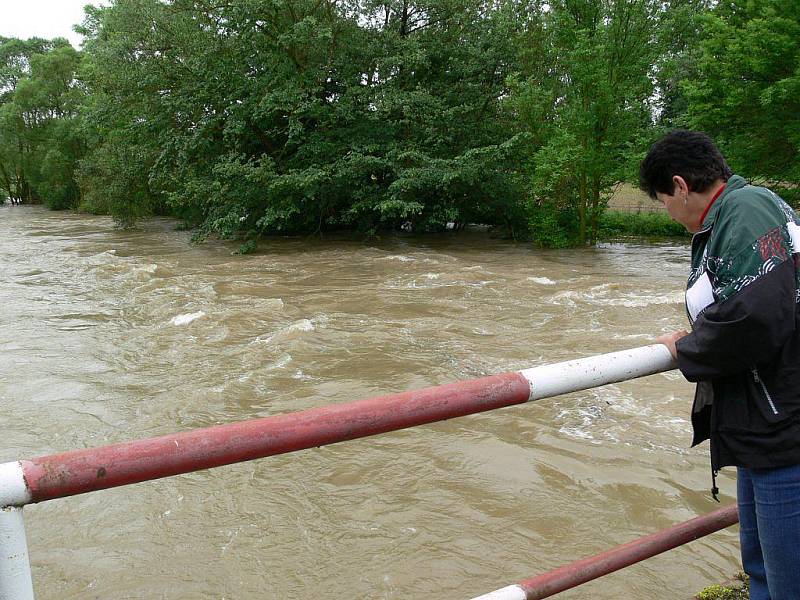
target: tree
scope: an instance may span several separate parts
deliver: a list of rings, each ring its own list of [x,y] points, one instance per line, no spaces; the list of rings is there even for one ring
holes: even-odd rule
[[[25,127],[19,107],[13,104],[14,95],[19,82],[30,75],[30,61],[34,55],[46,52],[52,46],[46,40],[35,38],[26,41],[13,38],[0,37],[0,190],[14,202],[32,199],[30,187],[26,173],[28,146],[25,134]]]
[[[768,179],[783,184],[800,182],[800,41],[800,16],[796,0],[721,0],[704,18],[696,76],[683,82],[689,106],[684,122],[713,136],[733,168],[752,177]]]
[[[43,201],[53,208],[64,208],[76,205],[79,192],[74,177],[75,164],[83,151],[77,122],[79,106],[83,93],[74,78],[80,55],[63,39],[47,42],[36,39],[25,41],[3,38],[0,42],[0,141],[0,185],[14,201]]]
[[[505,80],[514,63],[512,51],[516,20],[511,3],[489,4],[475,0],[443,0],[340,3],[332,0],[232,0],[222,4],[191,0],[121,0],[108,8],[90,8],[82,30],[87,35],[84,77],[90,93],[85,114],[93,150],[80,169],[85,199],[103,204],[91,190],[114,185],[115,169],[101,167],[122,151],[136,165],[127,184],[115,187],[132,191],[108,207],[115,214],[133,216],[166,207],[207,233],[222,235],[320,231],[353,227],[367,232],[411,222],[417,229],[443,229],[448,223],[479,219],[505,220],[520,206],[521,188],[512,172],[519,145],[511,121],[500,118],[501,98],[508,93]]]
[[[594,243],[597,238],[599,218],[605,207],[605,197],[613,185],[622,179],[634,142],[651,124],[654,66],[662,49],[660,32],[670,5],[652,0],[556,0],[534,3],[522,52],[525,66],[516,77],[515,91],[509,104],[532,137],[531,159],[528,164],[532,210],[561,214],[561,223],[572,227],[578,244]]]

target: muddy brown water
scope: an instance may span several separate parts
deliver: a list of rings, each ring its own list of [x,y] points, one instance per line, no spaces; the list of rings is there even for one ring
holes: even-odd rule
[[[0,405],[3,432],[2,461],[106,444],[433,385],[646,344],[654,335],[686,326],[681,297],[690,249],[684,244],[607,244],[591,250],[543,251],[470,233],[438,238],[387,238],[367,243],[344,240],[295,239],[266,241],[256,255],[232,256],[229,243],[194,245],[167,220],[150,220],[135,232],[116,231],[108,218],[49,212],[39,207],[0,207]],[[691,386],[675,372],[332,446],[29,506],[25,512],[37,599],[465,599],[495,589],[718,508],[709,496],[710,470],[706,445],[689,451]],[[739,569],[737,532],[734,527],[563,594],[559,598],[688,598],[705,585],[720,581]],[[726,468],[720,479],[723,504],[734,501],[734,475]]]

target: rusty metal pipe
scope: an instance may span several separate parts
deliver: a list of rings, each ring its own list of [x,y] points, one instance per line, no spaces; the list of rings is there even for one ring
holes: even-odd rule
[[[543,574],[471,599],[473,600],[540,600],[580,585],[730,526],[738,523],[738,510],[736,505],[731,505],[705,515],[682,523],[622,545],[597,555],[583,559]]]
[[[481,378],[341,404],[336,404],[294,413],[263,418],[97,448],[73,451],[0,465],[0,506],[17,506],[175,475],[334,443],[499,408],[673,369],[674,361],[664,345],[648,346]]]
[[[32,600],[33,595],[21,507],[31,503],[150,480],[358,438],[503,407],[643,376],[675,368],[675,363],[665,346],[657,344],[638,348],[424,389],[313,409],[302,412],[240,422],[154,438],[0,464],[0,507],[2,511],[0,543],[0,600]]]

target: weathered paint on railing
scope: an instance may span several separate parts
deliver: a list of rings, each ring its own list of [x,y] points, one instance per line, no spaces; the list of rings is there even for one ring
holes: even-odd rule
[[[21,461],[22,481],[0,480],[0,506],[16,506],[114,487],[325,445],[499,408],[673,369],[674,361],[665,346],[657,344],[638,348],[471,380],[291,413],[101,447],[73,451]],[[14,469],[14,463],[6,463],[6,469]]]
[[[543,574],[471,599],[473,600],[540,600],[575,587],[712,533],[738,523],[738,510],[736,505],[731,505],[706,515],[682,523],[622,545],[597,555],[583,559]]]
[[[155,479],[349,440],[494,409],[661,372],[674,368],[675,364],[666,346],[656,344],[643,347],[413,391],[307,410],[97,448],[73,451],[0,465],[0,524],[3,534],[0,541],[0,600],[33,600],[33,595],[21,507],[27,504]]]

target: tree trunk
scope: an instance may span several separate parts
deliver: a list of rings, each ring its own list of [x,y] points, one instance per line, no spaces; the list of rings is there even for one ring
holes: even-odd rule
[[[597,242],[599,226],[600,206],[600,179],[597,174],[593,174],[592,178],[591,199],[591,231],[589,243],[594,246]]]
[[[578,212],[579,218],[579,222],[578,241],[580,245],[586,245],[587,219],[587,177],[585,172],[582,172],[580,176]]]
[[[0,174],[3,178],[3,184],[8,193],[13,205],[15,199],[13,194],[11,181],[6,170],[4,165],[0,162]]]

